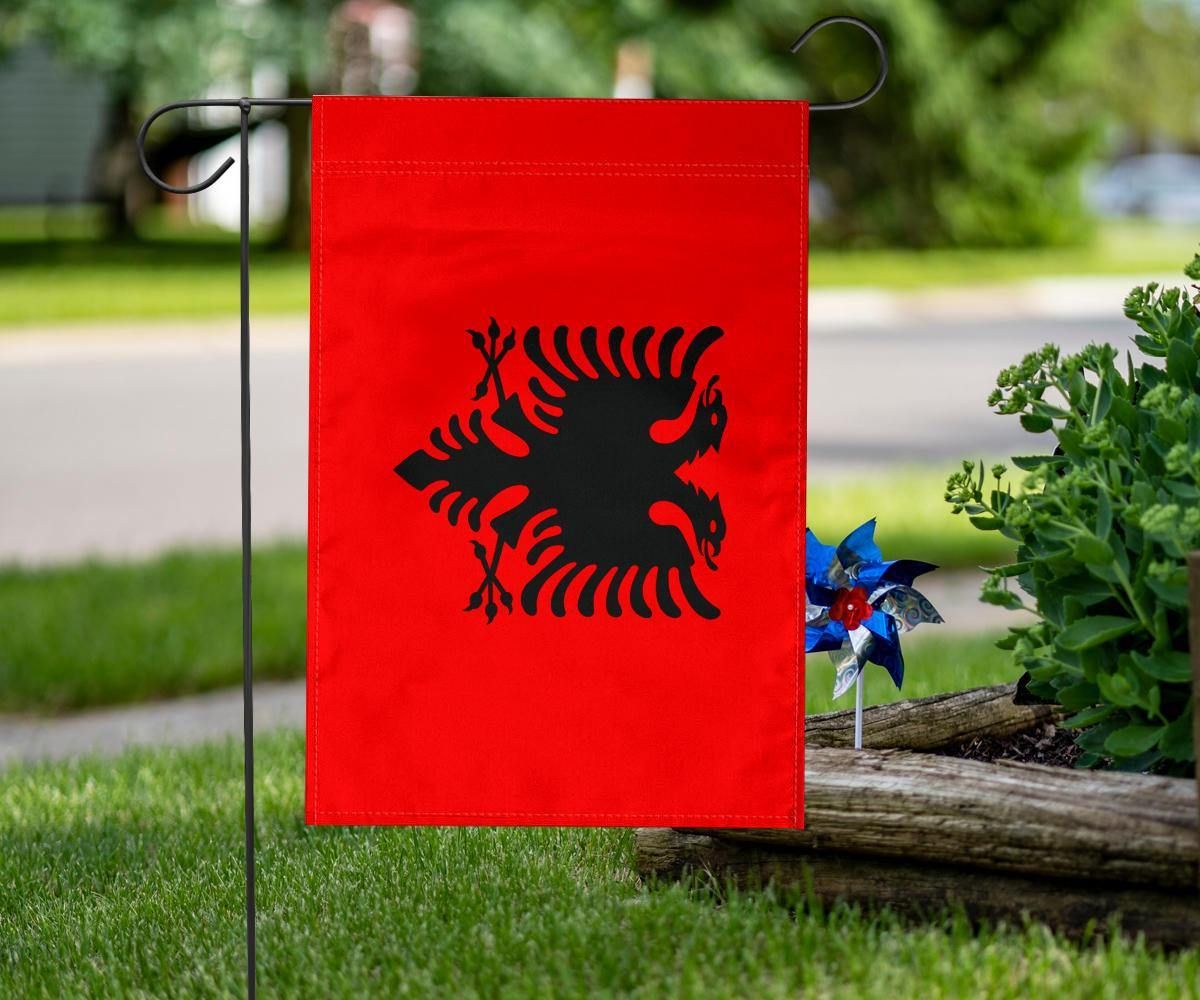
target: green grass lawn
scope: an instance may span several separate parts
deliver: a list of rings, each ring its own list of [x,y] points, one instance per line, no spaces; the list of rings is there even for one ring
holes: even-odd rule
[[[899,289],[1005,282],[1065,275],[1080,276],[1146,276],[1146,280],[1178,274],[1179,262],[1189,260],[1196,251],[1197,233],[1194,227],[1164,227],[1141,223],[1120,222],[1102,225],[1093,241],[1082,246],[1017,249],[874,250],[846,251],[813,248],[810,261],[810,281],[813,288],[844,286],[872,286]]]
[[[12,567],[0,571],[0,711],[51,712],[188,694],[241,683],[240,557],[236,550],[176,551],[154,559],[127,563],[93,562],[36,570]],[[304,675],[306,565],[303,545],[288,543],[260,547],[254,559],[255,663],[257,679],[280,679]],[[904,698],[1016,679],[1009,655],[993,648],[993,636],[942,635],[931,625],[907,640],[909,666]],[[835,707],[829,699],[833,670],[825,654],[810,657],[808,711],[828,711]],[[901,698],[881,671],[873,672],[869,698],[874,702]]]
[[[236,316],[238,309],[238,248],[236,242],[220,239],[207,242],[149,242],[115,246],[96,244],[86,240],[18,243],[0,241],[0,327],[86,322]],[[259,314],[305,312],[308,306],[308,255],[257,251],[252,258],[251,307]]]
[[[940,634],[935,626],[925,626],[904,639],[905,676],[903,690],[897,690],[884,670],[871,666],[865,674],[865,698],[868,705],[886,703],[975,687],[1016,681],[1022,672],[1013,665],[1011,653],[997,649],[994,644],[999,635]],[[808,655],[805,676],[805,701],[807,714],[854,708],[854,696],[851,691],[835,702],[832,697],[834,669],[827,653]]]
[[[769,892],[735,893],[718,886],[639,885],[631,870],[631,834],[606,830],[305,828],[302,818],[303,738],[284,732],[259,738],[259,985],[263,996],[629,997],[757,997],[933,998],[938,997],[1193,998],[1200,978],[1200,952],[1167,955],[1118,937],[1085,945],[1069,944],[1036,925],[974,931],[952,913],[916,925],[843,907],[826,910]],[[242,988],[241,748],[231,743],[184,751],[136,751],[115,760],[13,769],[0,775],[0,995],[27,998],[71,996],[235,996]]]
[[[179,695],[237,684],[241,677],[240,600],[240,562],[237,550],[175,552],[147,561],[123,563],[92,562],[40,570],[13,568],[0,571],[0,711],[57,711]],[[297,543],[260,547],[255,558],[255,665],[258,679],[296,678],[304,673],[306,568],[304,548]],[[995,649],[991,636],[942,635],[931,625],[907,639],[909,667],[904,698],[1016,679],[1009,655]],[[834,709],[829,697],[833,668],[824,654],[810,658],[808,711],[816,712]],[[872,672],[871,701],[887,701],[900,697],[881,672]]]
[[[974,568],[1011,562],[1016,547],[997,532],[985,532],[973,527],[965,516],[955,516],[943,498],[946,476],[962,469],[959,462],[948,462],[945,466],[891,470],[881,477],[810,478],[807,494],[807,522],[824,544],[835,545],[850,531],[869,518],[878,518],[876,537],[885,557],[920,559],[948,569]]]
[[[0,327],[131,319],[210,317],[235,314],[238,306],[237,245],[234,234],[205,231],[173,230],[158,222],[148,225],[144,242],[114,245],[98,242],[86,220],[69,219],[46,232],[29,210],[0,212]],[[1096,241],[1083,247],[1018,250],[894,250],[840,251],[817,248],[812,251],[810,275],[812,288],[867,286],[904,289],[930,286],[999,282],[1061,274],[1175,275],[1180,260],[1190,259],[1196,240],[1193,230],[1121,223],[1102,228]],[[308,301],[308,256],[271,250],[260,242],[252,254],[252,308],[259,314],[304,312]]]
[[[0,567],[0,711],[57,711],[185,694],[239,683],[241,675],[240,602],[240,563],[237,549],[178,551],[148,560],[125,562],[90,562],[39,569]],[[809,522],[825,543],[835,543],[867,517],[880,516],[879,540],[887,556],[926,559],[951,568],[1008,561],[1011,552],[998,534],[980,532],[952,514],[941,498],[942,476],[936,471],[912,471],[878,484],[847,482],[812,483]],[[259,546],[254,561],[256,674],[263,679],[301,676],[304,668],[306,564],[301,542]]]
[[[33,570],[11,567],[0,570],[0,711],[32,710],[53,711],[185,694],[241,683],[240,555],[236,549],[173,552],[150,560],[123,563],[91,561],[67,566]],[[256,675],[262,679],[300,676],[304,669],[306,568],[302,544],[263,546],[254,561]]]

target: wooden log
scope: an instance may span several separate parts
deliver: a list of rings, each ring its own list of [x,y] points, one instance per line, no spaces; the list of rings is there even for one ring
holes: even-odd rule
[[[1006,874],[956,866],[927,865],[913,860],[772,848],[704,834],[657,828],[636,831],[637,868],[645,877],[680,878],[690,872],[706,873],[751,889],[771,881],[782,887],[797,887],[824,901],[842,900],[869,906],[886,905],[904,913],[927,916],[949,906],[961,906],[973,919],[1014,920],[1026,915],[1071,935],[1080,935],[1097,923],[1101,931],[1109,917],[1118,916],[1126,933],[1144,933],[1150,942],[1182,947],[1200,941],[1200,910],[1194,892],[1145,886],[1124,886]]]
[[[853,711],[810,717],[806,722],[805,830],[637,830],[637,868],[645,876],[677,877],[689,870],[704,870],[749,886],[773,879],[783,885],[804,885],[819,898],[888,905],[903,911],[925,912],[956,903],[978,919],[1017,919],[1024,913],[1071,934],[1118,914],[1124,929],[1168,945],[1200,942],[1200,821],[1195,784],[1188,780],[1004,762],[986,763],[910,751],[940,749],[983,736],[1002,738],[1061,717],[1053,706],[1013,705],[1013,684],[869,708],[864,723],[865,751],[852,751]]]
[[[934,750],[966,742],[976,737],[1002,738],[1062,717],[1062,712],[1054,705],[1014,705],[1015,683],[981,688],[869,707],[863,713],[863,747],[875,749],[900,748],[915,750]],[[850,710],[809,716],[805,723],[805,744],[817,747],[852,747],[854,712]]]
[[[1194,783],[1188,779],[1078,770],[1008,762],[984,763],[945,756],[907,752],[805,748],[805,830],[726,830],[719,834],[728,841],[879,857],[917,859],[923,862],[1029,875],[1195,889],[1197,882],[1197,815]]]

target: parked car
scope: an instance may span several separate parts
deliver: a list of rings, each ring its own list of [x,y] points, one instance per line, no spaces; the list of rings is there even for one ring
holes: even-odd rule
[[[1105,216],[1139,216],[1165,222],[1200,222],[1200,156],[1175,153],[1155,153],[1128,157],[1107,166],[1092,179],[1086,190],[1089,202],[1098,213]]]

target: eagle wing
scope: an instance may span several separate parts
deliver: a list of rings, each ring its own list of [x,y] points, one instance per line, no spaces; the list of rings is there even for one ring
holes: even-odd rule
[[[633,562],[595,552],[594,547],[565,524],[558,510],[534,524],[534,538],[526,559],[538,569],[521,590],[521,604],[526,613],[535,615],[542,592],[550,587],[549,608],[553,615],[563,617],[571,605],[587,618],[594,614],[602,599],[604,609],[612,618],[621,616],[626,605],[639,617],[651,618],[654,604],[669,617],[679,617],[682,613],[677,594],[697,613],[707,619],[719,616],[719,609],[705,598],[694,579],[692,554],[678,531],[645,518],[644,523],[631,526],[632,532],[642,536],[648,547],[672,551],[671,559]],[[578,591],[572,587],[580,579]]]
[[[663,330],[652,353],[656,329],[644,326],[628,342],[624,328],[615,326],[608,334],[603,352],[596,327],[584,327],[573,341],[566,326],[558,326],[552,335],[557,364],[550,360],[539,328],[530,328],[523,339],[526,355],[539,371],[528,383],[534,399],[533,414],[552,431],[539,436],[524,464],[524,481],[530,490],[528,507],[552,513],[536,523],[536,536],[527,557],[532,565],[549,555],[521,592],[525,611],[535,613],[541,592],[554,580],[549,602],[552,614],[564,615],[569,599],[585,617],[594,613],[600,588],[604,587],[604,606],[611,616],[621,615],[625,602],[640,617],[652,615],[651,598],[668,617],[682,614],[676,593],[703,617],[715,617],[719,611],[703,597],[692,575],[693,553],[678,528],[652,521],[649,508],[679,485],[673,465],[664,447],[650,438],[652,424],[682,415],[696,387],[694,372],[702,353],[723,334],[717,326],[702,329],[686,343],[682,326]],[[571,587],[582,576],[578,591]]]
[[[559,363],[551,362],[539,327],[531,327],[524,336],[524,351],[539,371],[528,384],[535,401],[532,412],[556,432],[586,438],[582,445],[599,444],[596,437],[625,443],[647,437],[653,422],[678,418],[688,403],[696,386],[694,373],[701,356],[724,332],[714,325],[698,331],[681,351],[686,331],[677,325],[662,332],[654,349],[655,327],[642,327],[630,339],[622,326],[613,327],[604,339],[604,350],[596,327],[587,326],[573,339],[567,326],[558,326],[553,332],[553,347]]]

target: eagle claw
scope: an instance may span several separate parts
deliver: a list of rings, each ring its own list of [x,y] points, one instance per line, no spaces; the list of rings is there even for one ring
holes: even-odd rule
[[[488,624],[492,622],[498,612],[496,597],[511,615],[513,607],[513,596],[500,582],[498,576],[498,566],[503,543],[498,538],[490,560],[484,546],[477,539],[471,542],[473,552],[480,563],[484,574],[483,580],[479,586],[470,596],[465,611],[475,610],[483,606]],[[484,605],[485,594],[487,599]]]
[[[494,386],[498,405],[505,402],[505,394],[500,373],[500,363],[515,346],[515,328],[510,330],[508,335],[500,339],[501,330],[496,320],[491,318],[486,338],[480,331],[468,330],[473,347],[479,352],[485,364],[486,368],[483,378],[477,383],[473,400],[481,400],[487,393],[489,385]]]

